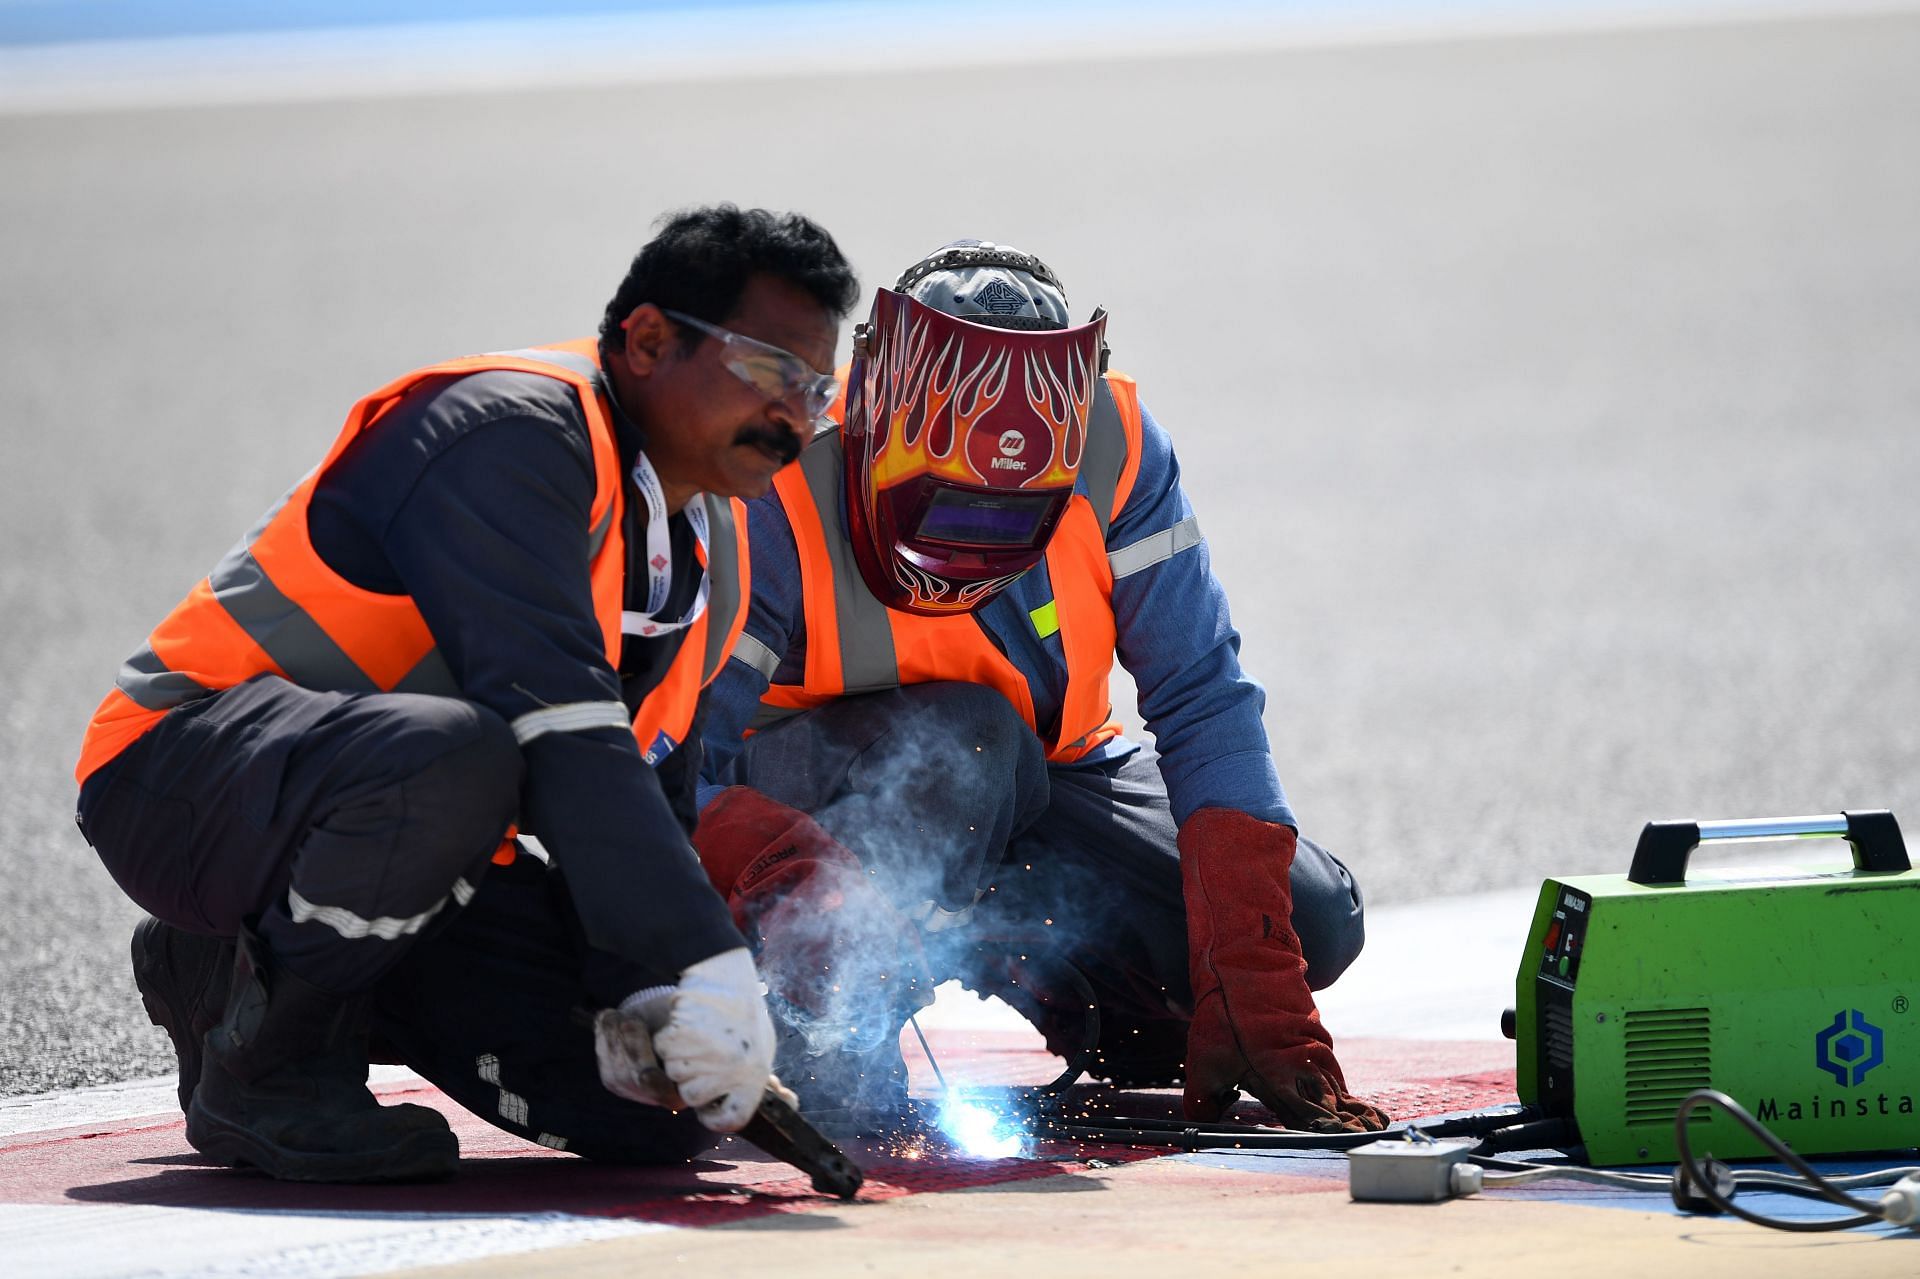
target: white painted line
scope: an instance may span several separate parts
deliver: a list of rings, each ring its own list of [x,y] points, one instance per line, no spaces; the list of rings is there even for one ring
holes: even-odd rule
[[[179,1119],[175,1076],[165,1076],[79,1089],[30,1094],[0,1099],[0,1138],[47,1131],[85,1124],[96,1124],[152,1116],[156,1122]],[[417,1074],[403,1067],[378,1065],[369,1068],[369,1083],[376,1088],[424,1083]]]
[[[342,1279],[677,1229],[660,1223],[553,1213],[507,1215],[348,1213],[317,1211],[220,1210],[116,1205],[0,1205],[0,1249],[9,1279],[163,1279],[189,1275],[237,1279]]]

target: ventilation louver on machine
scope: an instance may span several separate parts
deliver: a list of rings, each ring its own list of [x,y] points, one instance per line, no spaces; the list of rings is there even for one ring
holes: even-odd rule
[[[1654,1125],[1670,1126],[1684,1098],[1694,1090],[1711,1086],[1711,1040],[1708,1011],[1704,1006],[1679,1009],[1632,1009],[1625,1014],[1624,1053],[1625,1122],[1631,1127]],[[1694,1123],[1710,1122],[1710,1112],[1696,1111],[1689,1118]]]
[[[1572,1119],[1589,1158],[1599,1164],[1673,1161],[1675,1116],[1690,1093],[1708,1087],[1731,1095],[1801,1154],[1868,1152],[1920,1147],[1920,1011],[1907,1012],[1920,988],[1920,885],[1891,812],[1859,811],[1825,816],[1724,822],[1657,822],[1644,829],[1628,875],[1552,879],[1544,882],[1518,977],[1515,1028],[1519,1096],[1551,1116]],[[1702,840],[1845,838],[1852,847],[1852,865],[1687,872],[1690,855]],[[1749,1131],[1709,1119],[1717,1111],[1701,1107],[1688,1115],[1722,1159],[1766,1153]]]

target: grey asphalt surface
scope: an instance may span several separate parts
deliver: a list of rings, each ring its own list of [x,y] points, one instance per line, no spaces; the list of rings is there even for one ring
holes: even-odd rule
[[[1116,355],[1170,431],[1268,703],[1279,768],[1308,831],[1349,857],[1377,903],[1531,883],[1548,874],[1623,870],[1642,821],[1892,808],[1919,833],[1920,628],[1920,16],[1245,52],[1230,56],[335,103],[0,118],[0,483],[4,861],[0,913],[0,1095],[164,1073],[172,1058],[138,1008],[124,945],[136,916],[72,828],[72,766],[86,716],[147,629],[324,448],[357,395],[428,359],[582,334],[662,210],[717,198],[805,210],[833,229],[871,286],[947,238],[983,235],[1039,252],[1064,276],[1077,313],[1107,304]]]

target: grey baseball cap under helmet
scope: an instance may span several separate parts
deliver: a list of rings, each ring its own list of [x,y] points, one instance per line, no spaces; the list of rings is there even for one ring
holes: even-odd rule
[[[968,239],[951,242],[905,270],[894,289],[944,313],[994,327],[1025,330],[1054,330],[1070,326],[1066,297],[1057,277],[1044,262],[1015,248],[981,240]]]

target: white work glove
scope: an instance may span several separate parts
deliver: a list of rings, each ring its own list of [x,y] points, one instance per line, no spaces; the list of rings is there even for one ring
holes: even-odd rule
[[[596,1056],[600,1081],[608,1091],[623,1098],[678,1111],[684,1104],[674,1084],[662,1068],[652,1042],[654,1030],[665,1023],[671,1003],[673,987],[658,987],[636,993],[623,1002],[620,1008],[600,1010],[594,1021]]]
[[[682,1101],[694,1108],[702,1124],[715,1132],[736,1132],[749,1122],[768,1088],[774,1051],[774,1031],[751,955],[743,946],[688,966],[674,992],[665,1024],[653,1035],[653,1047],[667,1076],[676,1084]]]

